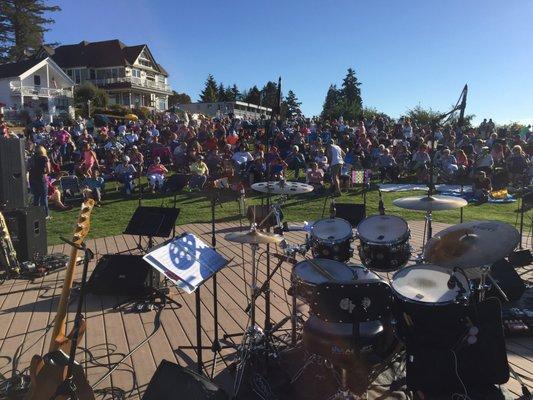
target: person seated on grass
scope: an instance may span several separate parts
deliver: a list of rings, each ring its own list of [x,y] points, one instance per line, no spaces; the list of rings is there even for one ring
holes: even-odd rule
[[[297,181],[300,175],[300,170],[305,168],[305,164],[306,162],[304,154],[300,152],[298,145],[292,146],[292,150],[289,154],[287,158],[288,167],[294,171],[294,179]]]
[[[266,180],[266,166],[262,157],[256,157],[250,167],[249,172],[249,184],[252,185],[253,183],[262,182]]]
[[[191,164],[189,168],[191,173],[189,184],[190,189],[203,189],[206,182],[209,174],[209,170],[207,166],[203,160],[203,156],[197,156],[195,160]]]
[[[509,174],[509,178],[511,183],[515,183],[526,173],[528,164],[528,160],[526,155],[522,149],[520,145],[513,146],[511,154],[508,158],[506,163]]]
[[[474,197],[478,203],[484,203],[488,201],[490,192],[492,191],[492,184],[490,178],[488,178],[485,171],[480,170],[476,172],[474,180],[472,184],[472,188],[474,195]]]
[[[494,161],[489,148],[490,147],[484,146],[481,149],[480,154],[476,157],[475,166],[476,171],[484,171],[488,174],[490,174],[494,165]]]
[[[458,169],[457,161],[454,155],[452,155],[450,149],[445,149],[442,151],[442,155],[440,159],[440,166],[446,174],[450,175],[451,176],[455,176],[458,170]]]
[[[242,143],[238,145],[237,149],[233,155],[232,160],[235,166],[235,170],[237,174],[243,174],[246,170],[249,165],[253,160],[251,153],[246,150],[246,146]]]
[[[144,157],[142,153],[141,153],[136,145],[133,145],[130,152],[130,157],[131,163],[137,170],[139,174],[142,173],[143,169],[144,161]]]
[[[161,163],[161,159],[155,156],[153,164],[148,167],[147,174],[150,190],[154,192],[163,188],[165,180],[165,173],[168,173],[168,169]]]
[[[324,188],[324,171],[320,168],[316,162],[310,163],[310,168],[307,172],[307,178],[306,176],[307,183],[314,187],[314,192],[317,193],[322,192]]]
[[[95,168],[92,172],[92,176],[86,178],[81,182],[80,187],[83,189],[90,190],[91,196],[95,201],[95,205],[100,208],[101,204],[102,192],[104,188],[104,179],[100,175],[99,171]]]
[[[395,158],[390,154],[389,148],[385,148],[380,156],[377,160],[377,164],[380,170],[381,178],[382,183],[387,177],[392,181],[396,181],[398,178],[398,170]]]
[[[325,153],[324,148],[321,147],[317,149],[317,153],[314,159],[314,163],[315,162],[318,164],[319,168],[323,170],[324,171],[328,169],[329,168],[328,159]]]
[[[62,196],[61,192],[57,186],[59,181],[54,180],[47,176],[48,202],[59,210],[64,211],[72,209],[72,207],[65,205],[62,201]]]
[[[285,175],[285,169],[287,168],[287,164],[279,155],[278,157],[273,159],[270,164],[270,173],[273,180],[279,180],[284,179]]]
[[[134,177],[137,171],[135,167],[130,163],[130,158],[124,155],[122,163],[117,165],[114,170],[114,174],[117,181],[123,183],[123,190],[126,196],[130,196],[132,193],[134,185]]]
[[[425,175],[427,169],[427,165],[430,161],[430,156],[428,152],[428,146],[425,144],[421,144],[418,149],[415,153],[413,153],[409,167],[410,170],[416,172],[417,177],[418,181],[424,181]]]

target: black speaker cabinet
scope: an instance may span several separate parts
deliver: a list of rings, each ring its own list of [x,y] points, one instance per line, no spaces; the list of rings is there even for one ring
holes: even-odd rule
[[[150,381],[142,400],[228,400],[228,395],[207,378],[188,369],[163,359]]]
[[[38,255],[47,255],[47,238],[45,214],[44,209],[38,206],[30,206],[25,208],[3,212],[8,230],[10,234],[19,261],[34,261]]]
[[[153,289],[160,288],[161,278],[159,272],[155,270],[139,255],[115,254],[109,254],[101,257],[96,266],[88,282],[88,289],[91,293],[103,295],[114,295],[137,296],[147,294]]]
[[[26,173],[25,152],[25,140],[13,138],[0,138],[0,209],[7,210],[12,210],[26,207],[28,200],[28,190]]]

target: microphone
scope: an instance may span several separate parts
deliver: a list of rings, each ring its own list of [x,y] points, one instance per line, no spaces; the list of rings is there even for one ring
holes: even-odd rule
[[[334,198],[331,200],[330,209],[330,218],[335,218],[336,214],[336,202]]]
[[[381,215],[385,215],[385,209],[383,201],[382,196],[381,190],[378,190],[379,196],[379,200],[378,207],[380,216]]]

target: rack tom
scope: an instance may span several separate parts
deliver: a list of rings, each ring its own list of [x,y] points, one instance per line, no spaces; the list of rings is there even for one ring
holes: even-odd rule
[[[351,246],[351,242],[353,238],[352,226],[349,222],[341,218],[327,218],[316,221],[311,228],[310,237],[312,253],[315,258],[322,258],[345,262],[349,260],[353,253]]]
[[[357,228],[360,245],[358,246],[359,254],[362,264],[369,268],[379,271],[386,272],[395,271],[407,263],[411,255],[411,248],[409,243],[410,235],[410,230],[406,221],[402,218],[390,215],[375,215],[367,218],[360,222]]]

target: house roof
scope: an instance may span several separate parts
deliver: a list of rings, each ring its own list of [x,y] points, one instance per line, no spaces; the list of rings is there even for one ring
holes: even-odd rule
[[[90,67],[94,68],[105,67],[128,66],[132,65],[146,46],[145,44],[131,46],[127,46],[119,40],[115,39],[106,41],[94,42],[83,41],[76,44],[60,46],[54,49],[44,49],[54,60],[59,65],[63,68],[82,67]],[[161,73],[168,76],[168,73],[155,62],[156,67],[159,68]]]
[[[5,78],[16,77],[22,74],[43,60],[42,58],[32,58],[18,62],[2,64],[0,66],[0,79]]]

